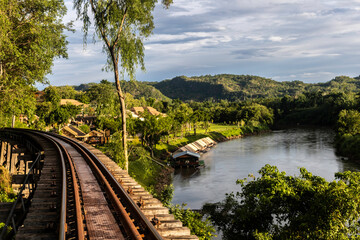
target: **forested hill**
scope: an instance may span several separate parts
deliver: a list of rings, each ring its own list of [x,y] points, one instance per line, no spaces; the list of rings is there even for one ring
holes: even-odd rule
[[[218,100],[222,99],[233,100],[240,100],[256,98],[281,97],[279,96],[289,95],[293,96],[301,93],[305,91],[317,91],[315,90],[328,91],[338,90],[345,91],[358,91],[360,88],[360,82],[359,78],[353,78],[342,76],[325,83],[311,84],[304,83],[300,81],[280,82],[265,78],[256,76],[244,75],[221,74],[221,75],[210,76],[210,75],[195,77],[188,77],[184,76],[176,77],[170,80],[166,80],[159,82],[148,83],[158,89],[166,96],[173,99],[188,100],[202,101],[210,99]]]
[[[159,90],[152,86],[143,82],[135,81],[122,81],[120,82],[123,92],[128,93],[130,93],[134,98],[138,98],[143,97],[146,99],[151,97],[159,100],[163,100],[165,101],[169,100],[169,98],[162,94]],[[75,86],[74,89],[78,91],[85,91],[89,89],[95,83],[89,83],[87,84],[82,84],[78,86]],[[114,87],[115,89],[115,84],[113,83],[112,83]]]

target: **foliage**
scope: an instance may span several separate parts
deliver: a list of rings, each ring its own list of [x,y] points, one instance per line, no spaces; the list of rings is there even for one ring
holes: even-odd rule
[[[122,140],[121,134],[119,132],[115,132],[115,133],[111,135],[110,141],[104,146],[104,150],[106,154],[110,156],[114,162],[115,162],[122,168],[124,168],[124,163],[125,161],[123,155],[123,149],[121,144]]]
[[[4,81],[10,81],[5,84],[15,83],[19,85],[32,85],[37,81],[44,82],[44,76],[51,72],[51,67],[53,63],[53,59],[57,57],[67,57],[66,50],[66,41],[63,32],[67,28],[62,22],[62,18],[66,13],[66,8],[63,1],[55,0],[44,0],[22,1],[3,0],[0,5],[1,18],[2,28],[0,40],[0,55],[2,70],[2,76]]]
[[[180,206],[178,204],[174,206],[170,206],[170,213],[174,215],[175,218],[179,220],[186,226],[190,229],[191,233],[192,234],[196,235],[200,240],[206,240],[211,239],[216,236],[215,233],[215,229],[211,224],[210,220],[207,218],[203,219],[203,217],[200,213],[187,209],[183,208],[187,205],[184,204]]]
[[[125,97],[120,84],[120,78],[119,74],[121,74],[123,79],[125,73],[128,74],[131,80],[135,80],[135,72],[137,65],[140,65],[142,70],[145,70],[144,61],[144,48],[142,40],[150,35],[154,29],[154,25],[152,12],[158,0],[126,0],[122,1],[100,0],[74,0],[74,6],[77,11],[78,16],[83,20],[84,25],[83,29],[85,34],[84,38],[85,42],[91,22],[89,15],[89,6],[92,13],[93,21],[95,27],[94,40],[96,35],[102,39],[103,43],[103,49],[107,54],[107,61],[106,70],[112,70],[114,73],[115,84],[120,104],[120,110],[122,118],[122,141],[125,164],[125,169],[128,170],[128,161],[126,115]],[[168,7],[172,2],[172,0],[162,0],[163,6]],[[121,71],[118,70],[120,63]]]
[[[4,235],[7,237],[9,236],[6,236],[8,234],[12,231],[12,228],[13,227],[9,226],[7,228],[6,235]],[[1,233],[5,225],[5,223],[1,222],[0,223],[0,233]]]
[[[64,105],[62,105],[57,107],[48,114],[44,119],[47,124],[49,124],[54,125],[52,124],[58,125],[65,124],[67,123],[69,119],[74,118],[79,112],[80,114],[80,108],[74,105],[68,104]]]
[[[245,121],[245,125],[250,123],[253,125],[257,123],[258,123],[270,126],[273,124],[273,114],[271,110],[264,106],[259,104],[253,103],[253,104],[242,107],[239,113],[239,117],[236,118]]]
[[[338,132],[341,136],[346,134],[352,136],[356,135],[360,133],[360,113],[356,110],[343,110],[339,113],[338,124]]]
[[[335,173],[336,181],[329,182],[318,176],[314,176],[305,169],[301,167],[299,176],[287,176],[285,172],[281,172],[274,166],[267,165],[259,171],[260,177],[252,177],[252,182],[245,179],[236,181],[242,188],[241,192],[228,194],[222,202],[204,205],[203,210],[210,215],[212,220],[223,233],[224,239],[342,239],[357,239],[359,226],[360,208],[360,197],[358,193],[360,189],[360,173],[354,172]]]
[[[67,57],[66,50],[66,41],[63,32],[67,27],[62,23],[62,19],[66,12],[65,6],[62,0],[42,0],[22,1],[2,0],[0,3],[0,23],[1,27],[0,36],[0,111],[3,118],[9,118],[13,115],[19,116],[21,113],[30,117],[34,114],[35,106],[35,100],[34,93],[36,90],[31,86],[37,82],[45,83],[46,81],[44,77],[51,72],[53,60],[58,57]]]
[[[172,177],[173,169],[169,167],[162,167],[158,172],[154,179],[155,179],[155,181],[153,195],[157,198],[162,202],[164,206],[170,206],[173,197],[174,191],[174,187],[171,183],[172,181]]]
[[[86,134],[90,132],[90,127],[88,125],[84,124],[82,126],[81,124],[78,128],[85,133],[86,133]]]
[[[92,106],[94,106],[97,116],[118,116],[120,112],[119,113],[119,108],[118,104],[116,100],[116,94],[115,90],[113,86],[110,82],[106,80],[102,80],[99,84],[95,84],[91,85],[89,89],[87,90],[85,95],[86,95],[90,102]]]
[[[14,201],[15,195],[13,192],[11,185],[11,178],[9,173],[4,166],[0,166],[0,202],[10,202]]]
[[[316,102],[319,92],[323,92],[327,93],[334,92],[357,92],[360,87],[360,78],[352,78],[344,76],[339,76],[328,82],[324,83],[310,84],[299,81],[289,81],[278,82],[271,79],[263,78],[258,76],[223,74],[213,76],[209,75],[194,77],[179,76],[172,79],[153,83],[149,83],[161,91],[165,95],[173,99],[180,99],[184,101],[202,101],[213,100],[218,101],[222,100],[237,101],[242,101],[269,98],[280,98],[286,95],[290,97],[298,97],[305,93],[311,93],[304,96],[307,98],[312,98],[314,104],[319,104]]]
[[[109,117],[102,116],[97,118],[95,123],[98,128],[101,129],[109,129],[111,133],[119,132],[121,128],[121,119],[112,117],[109,118]]]
[[[169,134],[170,128],[170,120],[172,120],[168,117],[156,116],[152,115],[149,113],[145,112],[143,116],[143,120],[138,120],[137,123],[137,131],[141,133],[141,137],[142,143],[143,143],[148,147],[151,152],[153,152],[153,147],[160,142],[161,137]]]

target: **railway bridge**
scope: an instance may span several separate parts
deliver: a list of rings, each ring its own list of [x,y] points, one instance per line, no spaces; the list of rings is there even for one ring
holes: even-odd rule
[[[11,239],[14,235],[16,239],[116,239],[170,239],[183,240],[199,239],[195,236],[190,234],[190,230],[182,225],[180,221],[176,220],[162,204],[143,188],[115,163],[98,150],[87,144],[59,135],[40,131],[8,128],[0,130],[0,165],[6,167],[12,176],[13,187],[18,195],[14,203],[0,203],[0,219],[5,225],[0,233],[0,239]]]

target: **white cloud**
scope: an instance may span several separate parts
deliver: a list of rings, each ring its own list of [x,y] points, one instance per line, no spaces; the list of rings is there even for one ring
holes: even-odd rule
[[[203,0],[192,1],[184,0],[176,0],[169,10],[165,10],[159,5],[155,11],[155,33],[145,42],[145,61],[147,72],[138,74],[140,80],[161,80],[179,75],[210,74],[220,73],[251,74],[282,80],[326,81],[337,75],[359,75],[360,41],[360,0],[315,0]],[[61,83],[64,76],[76,75],[79,82],[99,81],[106,76],[113,77],[100,71],[106,60],[106,55],[101,52],[101,43],[94,45],[89,43],[83,52],[82,41],[81,22],[77,21],[75,27],[78,31],[74,34],[70,34],[69,60],[55,62],[54,73],[49,79]],[[72,7],[72,0],[65,0],[69,12],[63,21],[76,20],[76,14]]]

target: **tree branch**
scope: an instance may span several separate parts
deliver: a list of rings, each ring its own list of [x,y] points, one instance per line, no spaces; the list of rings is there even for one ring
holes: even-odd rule
[[[112,45],[116,46],[118,41],[120,37],[120,35],[122,31],[124,23],[127,13],[128,8],[126,6],[125,9],[124,14],[123,16],[120,27],[119,27],[117,35],[115,41],[114,39],[114,44]]]

